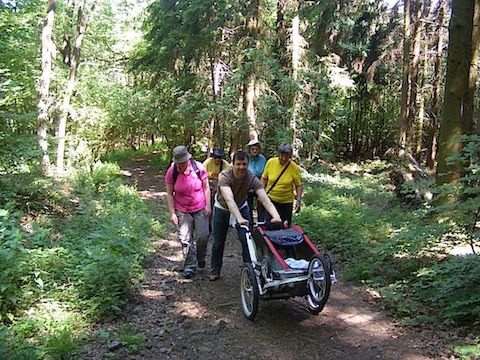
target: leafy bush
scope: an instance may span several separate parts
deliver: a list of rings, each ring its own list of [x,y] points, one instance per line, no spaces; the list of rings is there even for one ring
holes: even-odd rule
[[[445,324],[465,324],[480,325],[480,283],[477,276],[480,272],[480,257],[472,255],[464,257],[451,257],[437,264],[419,271],[416,279],[410,282],[414,292],[413,298],[417,301],[425,305],[431,312],[434,311],[441,319]]]
[[[66,358],[74,356],[74,350],[78,343],[78,336],[74,333],[81,330],[88,318],[96,319],[100,316],[112,316],[118,313],[128,297],[136,290],[143,277],[142,262],[148,251],[148,241],[153,231],[163,232],[163,226],[149,217],[148,210],[136,191],[120,182],[118,165],[97,163],[91,173],[82,174],[74,184],[74,188],[67,184],[55,183],[27,174],[3,181],[2,198],[8,200],[0,211],[0,322],[8,333],[0,345],[0,358],[3,351],[12,358],[40,358],[46,355],[51,358]],[[24,192],[27,202],[17,194],[22,190],[18,183],[26,184],[26,179],[34,179],[36,185],[26,185],[30,190]],[[38,352],[28,353],[31,348],[25,346],[22,339],[28,339],[38,344]],[[39,204],[31,214],[23,212],[33,200]],[[56,194],[47,200],[46,194]]]
[[[447,159],[448,162],[458,162],[462,164],[464,168],[464,174],[457,185],[445,184],[436,188],[435,190],[437,201],[433,210],[442,221],[448,221],[453,228],[455,226],[463,229],[463,243],[469,245],[473,251],[480,252],[480,237],[477,225],[480,219],[480,136],[476,135],[464,136],[460,139],[464,144],[462,151],[457,156],[452,156]],[[454,201],[447,200],[452,198]]]
[[[16,337],[10,332],[8,328],[4,327],[0,327],[0,358],[10,360],[35,360],[39,359],[43,355],[41,349],[37,348],[34,344],[31,344],[24,340]]]
[[[38,163],[38,158],[40,158],[40,151],[37,142],[37,137],[32,135],[22,135],[0,132],[0,141],[2,145],[0,148],[0,175],[10,174],[25,173],[33,171]]]
[[[22,279],[24,275],[19,269],[19,264],[23,262],[26,257],[25,249],[22,244],[23,237],[22,232],[18,224],[18,215],[10,213],[7,209],[0,209],[0,321],[4,321],[8,319],[12,320],[14,316],[14,312],[21,297],[21,291]]]
[[[383,305],[398,316],[411,322],[439,322],[456,325],[478,325],[480,309],[480,292],[478,280],[479,256],[458,257],[449,255],[452,246],[471,235],[471,231],[459,222],[433,216],[429,207],[414,210],[401,205],[389,188],[386,172],[379,171],[377,163],[375,174],[363,168],[336,176],[306,174],[305,207],[295,219],[319,246],[333,252],[342,275],[341,279],[359,281],[378,291],[383,296]]]

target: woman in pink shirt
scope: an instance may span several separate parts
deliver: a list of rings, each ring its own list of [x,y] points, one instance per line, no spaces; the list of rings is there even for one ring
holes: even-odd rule
[[[201,269],[205,268],[205,259],[209,233],[208,226],[208,218],[211,212],[210,195],[210,191],[207,172],[202,164],[191,159],[191,155],[185,146],[178,146],[173,149],[173,158],[174,162],[169,168],[166,173],[165,180],[167,191],[167,200],[170,217],[170,221],[178,226],[178,234],[182,247],[182,252],[184,256],[184,269],[183,276],[186,278],[191,278],[195,276],[197,267]],[[196,243],[194,240],[194,230],[196,237]]]

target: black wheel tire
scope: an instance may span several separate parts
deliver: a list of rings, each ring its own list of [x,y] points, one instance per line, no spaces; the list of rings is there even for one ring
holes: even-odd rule
[[[308,292],[307,298],[307,302],[310,312],[317,314],[322,311],[329,297],[331,285],[330,270],[326,262],[322,257],[315,255],[311,260],[309,264],[308,271],[309,277],[307,281]]]
[[[244,315],[247,319],[253,321],[256,315],[258,310],[259,294],[259,290],[257,280],[252,264],[246,262],[241,272],[240,281],[240,292],[241,308]]]
[[[309,312],[314,315],[318,315],[323,309],[325,304],[323,304],[323,306],[317,304],[312,301],[311,295],[307,295],[306,294],[305,299]]]
[[[324,252],[322,256],[323,256],[323,260],[325,261],[326,267],[327,265],[329,272],[327,273],[331,274],[333,273],[334,265],[333,259],[332,255],[328,252]]]

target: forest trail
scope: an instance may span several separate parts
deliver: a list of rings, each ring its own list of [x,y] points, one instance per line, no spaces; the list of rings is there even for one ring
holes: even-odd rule
[[[182,265],[180,249],[177,243],[173,227],[169,226],[168,237],[154,241],[154,250],[146,264],[146,277],[140,293],[129,305],[121,318],[111,323],[98,325],[108,332],[114,333],[127,323],[146,336],[146,346],[135,352],[129,352],[126,346],[110,352],[108,346],[99,342],[90,345],[84,354],[87,359],[275,359],[283,360],[319,359],[396,359],[409,360],[432,359],[452,359],[452,355],[445,345],[445,333],[439,334],[433,329],[416,329],[399,327],[376,306],[374,295],[342,281],[341,270],[338,275],[339,282],[332,286],[332,292],[325,308],[318,316],[310,315],[302,298],[261,302],[255,322],[250,322],[244,318],[239,306],[239,277],[242,264],[240,246],[233,228],[227,241],[222,279],[215,282],[208,281],[208,267],[193,280],[184,280],[176,270]],[[122,173],[129,178],[129,183],[136,183],[140,194],[152,206],[159,221],[166,221],[166,203],[163,174],[150,165],[146,156],[122,165]],[[210,239],[208,251],[212,250]]]

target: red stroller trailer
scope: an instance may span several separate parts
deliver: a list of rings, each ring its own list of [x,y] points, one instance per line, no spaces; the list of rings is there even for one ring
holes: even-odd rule
[[[320,252],[299,225],[286,229],[278,226],[274,229],[272,224],[255,226],[252,233],[245,225],[247,241],[251,262],[245,263],[241,273],[240,287],[242,312],[248,320],[253,320],[258,312],[259,300],[284,299],[299,296],[305,297],[307,307],[312,314],[317,315],[322,311],[328,299],[332,282],[336,282],[330,254]]]

